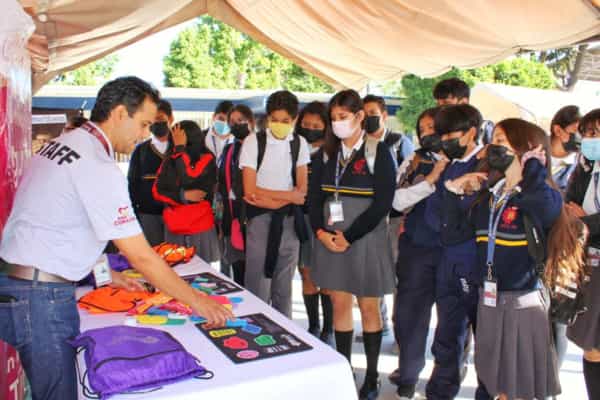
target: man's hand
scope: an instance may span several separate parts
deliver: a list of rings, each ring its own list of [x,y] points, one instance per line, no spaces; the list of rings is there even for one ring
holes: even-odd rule
[[[111,271],[112,283],[109,285],[114,288],[121,288],[130,291],[146,291],[145,287],[141,283],[135,279],[126,276],[119,272],[113,270]]]
[[[235,318],[232,312],[228,309],[217,302],[199,292],[195,303],[190,306],[197,315],[204,317],[207,321],[206,323],[208,328],[220,327],[224,326],[227,320]]]

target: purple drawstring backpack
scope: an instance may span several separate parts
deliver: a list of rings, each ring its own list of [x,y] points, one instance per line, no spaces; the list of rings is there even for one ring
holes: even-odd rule
[[[164,385],[192,378],[209,379],[214,375],[200,365],[198,360],[192,355],[172,336],[168,333],[157,329],[125,326],[111,326],[87,331],[68,342],[74,347],[85,352],[86,371],[81,382],[85,397],[104,399],[119,393],[132,393],[159,389]],[[85,386],[86,375],[90,388]]]

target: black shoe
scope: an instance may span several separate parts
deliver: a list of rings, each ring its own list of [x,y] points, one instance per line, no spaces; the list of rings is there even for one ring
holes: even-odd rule
[[[335,341],[333,332],[328,332],[322,331],[320,334],[320,340],[330,346],[335,348]]]
[[[408,399],[412,399],[414,397],[416,386],[414,385],[399,385],[396,392],[396,398],[402,400]]]
[[[374,379],[366,377],[364,382],[359,392],[359,400],[374,400],[378,398],[380,390],[381,384],[380,380],[378,378]]]
[[[396,386],[401,386],[400,381],[400,371],[401,370],[397,369],[388,375],[388,378],[389,382]]]
[[[320,330],[319,326],[315,326],[317,327],[309,327],[308,332],[314,336],[317,337],[321,336],[320,335]]]

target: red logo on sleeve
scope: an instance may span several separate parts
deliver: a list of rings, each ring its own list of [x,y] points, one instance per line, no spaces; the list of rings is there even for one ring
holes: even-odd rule
[[[119,226],[130,222],[135,221],[136,218],[132,215],[130,209],[129,211],[129,206],[125,206],[123,207],[119,207],[118,210],[118,216],[114,223],[115,226]]]

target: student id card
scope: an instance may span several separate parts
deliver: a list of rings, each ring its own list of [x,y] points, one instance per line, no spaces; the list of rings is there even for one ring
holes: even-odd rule
[[[94,266],[93,271],[94,276],[96,284],[96,287],[100,287],[112,283],[112,279],[111,270],[105,257],[103,257],[101,261]]]
[[[494,280],[488,280],[490,279],[484,281],[484,289],[483,300],[485,306],[493,307],[497,307],[497,282]]]
[[[337,200],[329,202],[329,207],[330,214],[329,221],[329,225],[332,225],[336,223],[342,222],[344,221],[344,217],[343,206],[342,202],[338,200]]]

